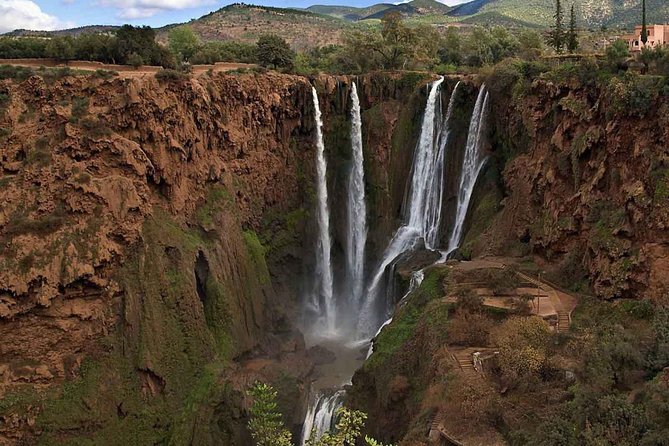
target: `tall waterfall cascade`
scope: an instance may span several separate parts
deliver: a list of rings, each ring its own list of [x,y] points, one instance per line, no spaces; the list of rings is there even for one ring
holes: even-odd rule
[[[380,304],[382,299],[380,286],[388,268],[402,253],[415,249],[422,239],[428,249],[436,249],[439,239],[439,229],[441,225],[444,193],[445,154],[450,130],[449,126],[460,82],[457,83],[451,95],[446,115],[442,121],[441,112],[441,87],[444,81],[442,77],[430,86],[419,138],[414,153],[409,193],[405,205],[405,224],[397,230],[383,254],[368,286],[366,298],[362,306],[358,323],[358,336],[369,337],[389,315],[387,310],[390,306]]]
[[[462,167],[458,192],[458,199],[454,225],[449,239],[448,252],[449,254],[457,249],[462,241],[464,226],[472,194],[480,173],[487,160],[487,156],[481,151],[486,114],[488,106],[489,94],[484,84],[480,89],[478,95],[470,123],[468,135]]]
[[[352,167],[349,175],[348,184],[347,218],[346,261],[346,277],[349,295],[349,301],[352,307],[357,307],[363,298],[364,284],[364,272],[365,246],[367,237],[366,204],[364,174],[364,159],[362,140],[362,128],[360,104],[356,83],[353,81],[351,89],[351,125]]]
[[[318,238],[316,250],[315,281],[315,289],[311,296],[309,304],[312,311],[318,315],[317,327],[329,334],[335,331],[336,315],[336,308],[333,290],[333,272],[331,256],[331,239],[329,222],[330,218],[330,212],[328,204],[327,179],[327,162],[325,156],[325,147],[323,137],[323,122],[316,89],[312,87],[313,104],[316,123],[317,171],[317,210]]]

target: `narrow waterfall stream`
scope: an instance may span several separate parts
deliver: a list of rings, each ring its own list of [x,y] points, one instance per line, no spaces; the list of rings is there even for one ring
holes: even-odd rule
[[[333,429],[336,423],[336,412],[343,404],[344,390],[339,390],[332,393],[318,393],[310,402],[302,432],[300,444],[304,446],[311,437],[312,433],[318,439],[325,433]]]
[[[367,236],[367,231],[365,191],[363,157],[361,112],[356,83],[353,82],[351,88],[351,141],[353,157],[353,164],[349,175],[348,186],[347,215],[346,266],[346,278],[349,297],[350,308],[357,308],[362,299],[364,284],[364,267],[365,247]]]
[[[479,175],[487,159],[487,158],[481,151],[482,139],[489,96],[489,94],[484,84],[479,91],[476,103],[471,118],[463,162],[462,166],[455,220],[454,225],[449,240],[447,252],[449,254],[456,250],[460,245],[463,234],[464,225],[469,208],[471,197]]]
[[[315,290],[311,296],[310,304],[311,310],[318,314],[317,327],[327,333],[334,333],[336,320],[336,307],[333,292],[333,273],[331,259],[330,212],[328,203],[327,180],[327,162],[325,156],[325,147],[323,137],[323,123],[316,89],[312,87],[313,104],[316,123],[317,169],[317,205],[318,239],[316,253],[316,277]]]
[[[351,144],[353,164],[348,177],[347,228],[345,251],[348,300],[346,315],[356,329],[348,331],[348,336],[338,332],[339,324],[337,311],[344,306],[336,306],[332,290],[333,280],[330,258],[329,211],[327,201],[326,168],[322,131],[322,122],[315,89],[313,90],[317,127],[318,173],[318,202],[319,244],[317,248],[317,274],[319,293],[312,303],[325,323],[317,328],[326,327],[320,334],[320,344],[336,352],[336,363],[325,366],[330,370],[329,378],[316,380],[312,389],[308,411],[302,431],[301,444],[305,444],[313,433],[318,437],[335,426],[337,409],[342,406],[345,392],[341,387],[350,382],[351,375],[365,358],[360,356],[360,350],[368,345],[367,358],[374,352],[371,342],[392,319],[395,296],[387,296],[382,284],[399,256],[422,246],[433,251],[438,249],[444,199],[445,161],[450,132],[451,119],[460,83],[453,88],[446,113],[442,120],[441,87],[444,81],[442,77],[430,84],[419,138],[414,151],[410,182],[405,204],[405,223],[397,229],[383,253],[372,275],[365,277],[364,255],[367,232],[361,115],[356,83],[351,86]],[[473,190],[486,158],[481,152],[485,113],[489,95],[482,85],[471,118],[460,179],[455,220],[449,239],[448,251],[442,251],[442,257],[435,263],[443,263],[460,242]],[[422,284],[425,270],[412,272],[409,288],[399,302],[400,307],[405,299]]]

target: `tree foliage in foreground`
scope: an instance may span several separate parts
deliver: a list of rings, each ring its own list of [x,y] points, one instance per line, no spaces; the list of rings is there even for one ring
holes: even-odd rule
[[[281,419],[282,415],[278,410],[277,401],[277,392],[269,384],[257,382],[248,392],[254,399],[250,412],[251,416],[248,427],[255,442],[256,446],[292,446],[291,434],[285,427]],[[334,431],[324,433],[321,438],[317,438],[312,434],[310,439],[306,441],[307,446],[354,446],[361,435],[367,415],[360,411],[354,411],[343,407],[337,410],[337,423]],[[383,444],[369,437],[364,437],[368,446],[384,446]]]
[[[257,383],[250,389],[249,393],[254,399],[250,410],[251,418],[248,425],[251,435],[257,446],[291,446],[291,433],[285,427],[282,420],[282,414],[278,411],[277,398],[277,393],[270,385],[263,383]]]

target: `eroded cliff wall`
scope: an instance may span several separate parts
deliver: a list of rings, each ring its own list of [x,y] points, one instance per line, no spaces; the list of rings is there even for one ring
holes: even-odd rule
[[[669,224],[669,198],[667,194],[669,161],[669,109],[664,96],[651,95],[652,84],[638,84],[633,79],[619,81],[614,90],[602,86],[552,82],[540,80],[516,89],[498,87],[493,93],[491,117],[491,142],[496,154],[497,168],[503,171],[497,177],[504,196],[500,213],[490,224],[474,253],[519,254],[535,254],[553,266],[550,275],[566,284],[581,286],[584,292],[590,285],[596,295],[607,299],[621,297],[665,299],[669,285],[669,238],[666,230]]]
[[[313,203],[314,144],[311,84],[317,85],[326,118],[333,208],[344,209],[342,183],[348,163],[348,99],[351,77],[306,79],[286,74],[210,75],[160,81],[150,76],[130,80],[72,77],[48,82],[38,77],[0,83],[0,203],[0,441],[57,444],[87,439],[97,444],[155,444],[247,444],[244,391],[256,378],[272,381],[282,395],[280,403],[290,428],[299,429],[312,363],[293,324],[309,272],[314,233],[310,214]],[[369,193],[381,204],[371,206],[374,237],[383,241],[391,227],[386,208],[400,208],[391,182],[405,179],[411,164],[399,163],[395,173],[387,171],[395,156],[409,157],[414,145],[393,142],[412,138],[421,109],[422,86],[431,76],[394,74],[357,78],[366,112],[366,148]],[[401,106],[410,97],[414,107]]]

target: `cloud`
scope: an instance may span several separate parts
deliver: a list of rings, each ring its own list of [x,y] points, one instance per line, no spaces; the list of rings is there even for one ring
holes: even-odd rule
[[[147,18],[162,12],[192,8],[204,5],[215,3],[215,0],[99,0],[99,4],[103,6],[112,7],[116,8],[120,10],[117,16],[122,19],[132,19]]]
[[[0,0],[0,34],[17,29],[42,30],[52,30],[72,26],[72,24],[67,22],[62,21],[56,17],[43,12],[39,6],[34,2],[30,0]]]

